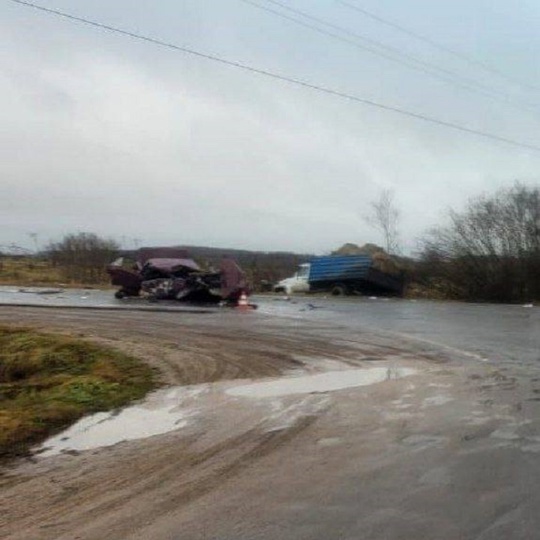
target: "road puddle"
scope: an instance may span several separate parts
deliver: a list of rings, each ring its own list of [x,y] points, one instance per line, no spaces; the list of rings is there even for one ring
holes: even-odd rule
[[[207,388],[202,385],[198,387],[172,389],[156,392],[150,396],[145,403],[114,412],[103,412],[94,414],[81,419],[68,429],[49,439],[35,451],[41,457],[47,457],[65,453],[71,453],[114,445],[120,442],[125,441],[145,438],[166,433],[186,426],[192,413],[185,407],[186,401],[204,392]]]
[[[102,447],[112,446],[121,442],[146,438],[167,433],[185,427],[205,402],[197,401],[201,394],[207,393],[212,386],[203,384],[189,387],[172,388],[155,392],[148,397],[145,402],[118,411],[97,413],[81,419],[68,429],[48,440],[35,450],[35,456],[47,457],[63,454],[73,454]],[[259,398],[306,394],[321,393],[374,384],[415,374],[417,370],[406,368],[397,368],[375,367],[376,368],[332,371],[310,375],[290,377],[228,388],[226,394],[237,397]]]
[[[366,369],[342,370],[311,375],[286,378],[265,382],[254,383],[246,385],[234,387],[227,390],[227,394],[236,397],[261,398],[286,396],[296,394],[320,393],[370,385],[415,374],[416,370],[409,368],[389,368],[378,367]]]

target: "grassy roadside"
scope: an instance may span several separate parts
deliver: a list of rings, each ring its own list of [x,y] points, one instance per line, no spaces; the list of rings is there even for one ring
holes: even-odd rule
[[[45,334],[29,329],[0,326],[0,459],[24,454],[33,445],[74,422],[85,414],[117,408],[142,397],[157,385],[154,371],[143,363],[120,352],[69,337],[52,334]]]
[[[16,259],[4,258],[0,258],[0,284],[5,285],[19,285],[23,286],[38,285],[42,285],[47,286],[56,285],[65,281],[61,273],[58,268],[54,268],[48,261],[42,260],[35,260],[28,258],[20,258]]]
[[[104,270],[101,281],[90,283],[67,279],[59,266],[55,266],[49,261],[45,259],[37,259],[29,257],[10,258],[8,257],[0,257],[0,285],[27,287],[34,286],[57,287],[74,287],[111,288],[110,280]]]

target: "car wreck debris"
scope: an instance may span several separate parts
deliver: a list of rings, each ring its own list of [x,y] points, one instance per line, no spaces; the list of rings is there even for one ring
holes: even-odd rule
[[[238,266],[234,260],[223,256],[219,271],[203,271],[184,249],[164,247],[162,248],[141,248],[136,254],[136,261],[130,264],[123,256],[107,266],[107,271],[111,278],[112,284],[121,287],[115,294],[116,298],[144,296],[151,300],[175,300],[196,303],[222,303],[232,306],[237,306],[240,298],[249,292],[244,272]]]

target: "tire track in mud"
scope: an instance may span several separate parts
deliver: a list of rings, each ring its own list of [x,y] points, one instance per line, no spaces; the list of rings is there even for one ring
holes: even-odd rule
[[[13,538],[56,538],[64,526],[78,526],[95,521],[96,515],[115,516],[103,531],[107,531],[137,498],[144,498],[150,513],[144,511],[141,515],[154,515],[203,495],[256,460],[284,444],[310,423],[301,417],[294,426],[269,433],[264,432],[262,424],[253,426],[245,432],[200,449],[195,448],[195,439],[151,444],[144,446],[152,455],[146,457],[145,452],[128,450],[122,455],[128,462],[116,462],[114,470],[100,466],[100,456],[70,456],[71,462],[32,478],[9,479],[11,496],[10,513],[15,529],[9,531]],[[68,318],[58,310],[48,313],[43,309],[36,312],[28,308],[0,310],[0,321],[16,322],[43,330],[58,331],[112,346],[141,358],[162,372],[165,383],[170,385],[191,384],[238,378],[256,378],[278,375],[289,369],[303,366],[293,355],[321,354],[332,349],[321,340],[306,346],[305,340],[279,337],[234,328],[230,331],[221,327],[207,329],[199,326],[203,321],[184,324],[168,314],[148,321],[146,317],[124,313],[95,313],[70,311]],[[81,457],[84,473],[72,473]],[[40,493],[39,498],[28,500],[28,493]],[[88,468],[88,462],[97,464],[94,469]]]
[[[76,537],[102,540],[123,538],[135,525],[141,526],[168,512],[181,510],[191,502],[211,492],[270,454],[284,447],[313,424],[318,416],[311,411],[303,411],[284,427],[268,430],[267,416],[259,412],[250,416],[250,406],[243,405],[246,417],[235,418],[235,412],[227,412],[234,428],[229,434],[218,424],[220,415],[209,423],[209,433],[190,431],[165,435],[80,455],[59,457],[23,466],[6,479],[5,490],[11,499],[5,511],[11,522],[0,527],[0,535],[10,540],[71,540]],[[367,360],[384,359],[384,355],[402,353],[402,349],[370,341],[363,334],[349,344],[340,342],[340,336],[293,327],[286,321],[268,326],[258,324],[262,319],[236,317],[232,314],[196,318],[164,313],[70,311],[0,307],[0,322],[36,327],[41,330],[65,333],[114,347],[144,360],[159,371],[165,386],[207,383],[224,380],[278,376],[291,369],[308,369],[322,358],[357,367]],[[286,408],[278,414],[289,415]]]
[[[317,418],[313,415],[306,415],[288,428],[265,431],[259,425],[243,433],[220,442],[202,451],[190,450],[194,441],[185,441],[183,445],[167,445],[161,455],[144,464],[144,455],[123,467],[125,471],[117,471],[114,478],[103,477],[103,471],[89,472],[85,479],[75,478],[76,486],[67,484],[59,494],[43,493],[43,486],[50,478],[36,479],[29,484],[41,483],[41,489],[31,485],[26,487],[41,491],[41,496],[48,499],[47,507],[15,518],[16,526],[3,537],[7,540],[32,539],[64,539],[83,538],[118,539],[128,530],[142,527],[150,520],[154,520],[171,511],[178,510],[222,485],[266,456],[283,447],[310,426]],[[18,504],[23,505],[27,502],[22,496]]]
[[[291,354],[276,351],[280,345],[268,344],[268,337],[255,335],[227,336],[222,328],[200,330],[200,326],[205,324],[204,319],[188,325],[171,316],[157,320],[145,320],[130,313],[108,314],[95,313],[93,319],[88,312],[71,312],[66,320],[57,312],[46,314],[22,308],[0,309],[0,321],[13,324],[14,314],[18,324],[35,326],[40,330],[74,334],[78,337],[106,344],[143,359],[163,373],[162,380],[165,384],[174,385],[196,384],[221,380],[279,375],[284,370],[297,365]],[[121,334],[117,328],[122,328]]]
[[[227,321],[240,322],[233,317],[226,320],[221,316],[212,322],[207,314],[202,318],[191,317],[186,321],[177,315],[165,313],[144,314],[129,312],[95,312],[71,310],[67,316],[57,309],[48,312],[44,309],[18,308],[0,308],[0,322],[13,324],[15,318],[18,324],[30,325],[39,329],[65,333],[114,347],[146,361],[162,373],[162,383],[169,385],[184,385],[235,379],[277,376],[288,370],[306,366],[305,362],[299,361],[296,356],[333,359],[351,365],[356,365],[368,357],[372,360],[400,351],[394,347],[355,342],[337,344],[323,335],[303,335],[302,331],[287,335],[292,329],[285,327],[286,333],[268,334],[266,328],[254,327],[246,328],[241,325],[228,327]]]
[[[126,512],[126,505],[133,502],[132,489],[129,496],[117,499],[113,504],[105,503],[81,516],[85,523],[90,524],[91,537],[115,539],[129,527],[142,528],[149,520],[153,521],[172,511],[178,511],[196,499],[204,496],[252,466],[261,459],[284,446],[306,429],[317,419],[308,415],[289,428],[262,433],[258,430],[253,430],[224,442],[190,459],[185,465],[190,468],[186,478],[174,476],[182,469],[176,466],[160,470],[158,475],[149,482],[140,484],[136,495],[145,498],[144,512],[139,512],[135,518],[128,510],[125,518],[119,520],[112,515],[116,509],[123,508]],[[112,522],[96,527],[91,525],[97,512],[105,520],[110,516]],[[65,538],[60,535],[59,540]]]

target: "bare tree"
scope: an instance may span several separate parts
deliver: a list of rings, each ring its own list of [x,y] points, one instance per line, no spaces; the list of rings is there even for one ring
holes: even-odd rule
[[[118,243],[113,240],[102,238],[92,233],[81,232],[76,234],[68,234],[59,242],[49,244],[47,251],[51,262],[61,268],[67,279],[88,283],[97,283],[105,279],[105,266],[116,256],[119,249]]]
[[[469,299],[504,301],[540,299],[540,188],[531,188],[518,183],[511,188],[501,190],[490,196],[484,196],[471,200],[463,212],[451,212],[449,225],[433,230],[424,242],[423,260],[430,263],[431,270],[442,276],[451,284],[459,289],[463,297]]]
[[[399,236],[398,229],[400,213],[395,204],[393,190],[389,189],[383,189],[378,198],[371,203],[370,208],[370,212],[365,218],[367,223],[379,231],[383,235],[386,252],[390,254],[395,254],[399,252]]]

